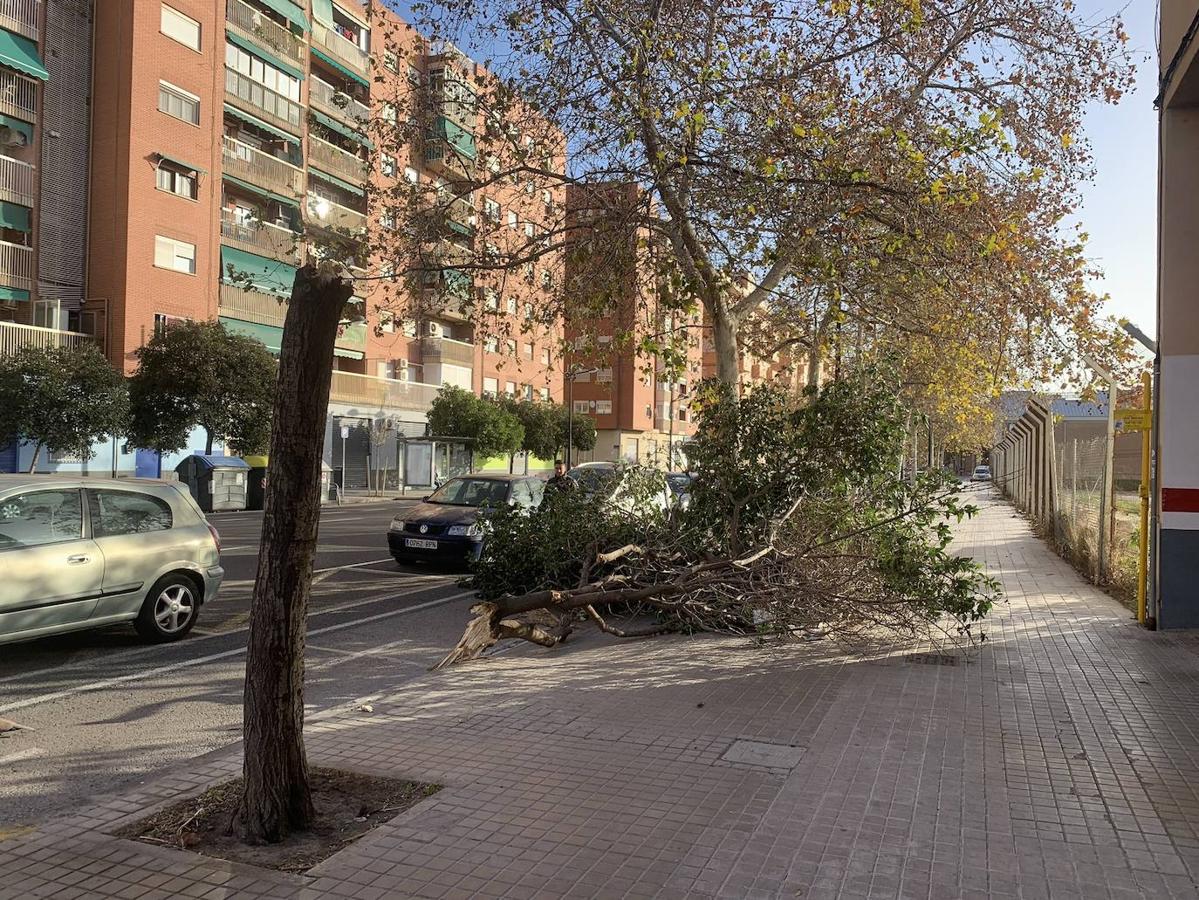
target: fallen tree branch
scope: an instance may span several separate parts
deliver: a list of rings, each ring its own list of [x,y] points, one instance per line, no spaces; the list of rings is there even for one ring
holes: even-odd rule
[[[657,624],[626,629],[620,629],[608,624],[593,606],[587,605],[584,609],[590,618],[595,622],[602,632],[621,638],[627,638],[655,636],[668,633],[675,630],[662,624]]]

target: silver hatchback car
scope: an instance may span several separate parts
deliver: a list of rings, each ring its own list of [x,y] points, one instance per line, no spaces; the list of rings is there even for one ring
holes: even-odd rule
[[[183,485],[155,480],[79,478],[64,476],[0,475],[0,644],[130,621],[145,640],[164,643],[182,638],[195,624],[201,605],[216,598],[224,573],[220,563],[219,537]]]

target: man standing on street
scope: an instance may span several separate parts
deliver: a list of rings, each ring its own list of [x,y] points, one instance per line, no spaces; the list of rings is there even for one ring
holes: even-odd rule
[[[570,493],[578,487],[575,481],[567,475],[567,469],[565,463],[559,459],[554,462],[554,475],[547,481],[543,499],[543,505],[548,502],[550,497],[562,493]]]

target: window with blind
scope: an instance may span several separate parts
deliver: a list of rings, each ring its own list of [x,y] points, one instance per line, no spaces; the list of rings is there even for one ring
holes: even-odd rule
[[[199,125],[199,98],[165,81],[160,81],[159,92],[158,109],[163,112],[176,118],[194,125]]]
[[[196,51],[201,51],[201,27],[200,23],[164,3],[161,7],[161,20],[160,27],[161,33],[175,41]]]
[[[189,243],[160,235],[156,235],[154,265],[159,268],[168,269],[189,274],[195,274],[196,268],[196,249],[194,244]]]

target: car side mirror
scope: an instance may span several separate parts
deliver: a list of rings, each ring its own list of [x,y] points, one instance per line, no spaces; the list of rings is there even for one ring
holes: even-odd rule
[[[421,502],[426,502],[430,499],[431,495],[426,495],[421,498]]]

